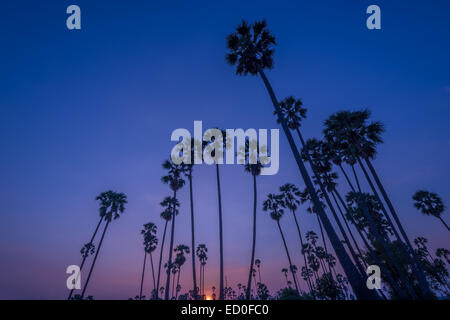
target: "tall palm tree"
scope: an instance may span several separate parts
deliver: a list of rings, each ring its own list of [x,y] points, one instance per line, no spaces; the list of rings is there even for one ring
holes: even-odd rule
[[[176,288],[175,299],[177,299],[180,286],[179,284],[180,282],[181,269],[184,264],[186,260],[185,254],[189,254],[191,249],[187,246],[182,244],[177,246],[174,250],[175,253],[176,251],[175,263],[177,264],[178,268],[178,273],[177,284]]]
[[[121,214],[125,211],[125,205],[127,202],[127,196],[123,193],[118,193],[111,191],[107,191],[102,193],[96,198],[100,203],[100,211],[104,213],[104,218],[106,222],[101,238],[90,269],[88,275],[86,282],[81,294],[82,299],[88,286],[96,261],[108,227],[111,221],[119,218]]]
[[[439,219],[449,232],[450,230],[449,226],[446,223],[441,216],[445,209],[442,199],[435,193],[422,190],[418,190],[413,196],[413,200],[415,201],[414,206],[418,209],[424,214],[433,216]]]
[[[204,294],[204,269],[208,258],[207,255],[208,250],[205,244],[199,244],[196,249],[196,254],[200,262],[200,291],[203,296]]]
[[[253,180],[253,189],[254,193],[253,202],[253,219],[252,242],[252,247],[250,265],[249,269],[249,273],[247,285],[246,298],[248,300],[250,299],[251,287],[251,281],[254,263],[256,243],[256,236],[257,198],[257,190],[256,177],[260,175],[263,166],[259,159],[252,159],[252,154],[256,154],[257,149],[258,145],[256,141],[252,141],[246,140],[245,147],[245,156],[246,162],[245,167],[245,171],[251,173]],[[255,290],[257,289],[255,285]],[[250,163],[255,162],[257,163]]]
[[[172,219],[172,215],[178,215],[179,211],[179,201],[175,198],[167,196],[160,204],[165,210],[160,214],[161,218],[165,220],[165,222],[160,253],[158,270],[157,283],[156,288],[160,288],[159,283],[160,285],[160,276],[161,272],[162,260],[167,229],[168,223]],[[158,299],[161,290],[156,292],[157,296],[156,298]]]
[[[151,298],[155,298],[157,289],[155,279],[154,264],[153,266],[152,252],[157,248],[158,240],[156,236],[157,228],[156,224],[150,222],[144,225],[144,229],[140,231],[144,238],[144,258],[142,274],[141,278],[140,291],[139,299],[141,300],[142,298],[143,283],[144,279],[145,269],[147,254],[149,254],[151,262],[151,267],[153,282],[153,286]]]
[[[284,210],[282,206],[282,196],[280,195],[268,194],[267,199],[263,203],[263,211],[269,212],[270,216],[277,224],[284,246],[288,260],[290,269],[293,275],[294,284],[296,289],[298,293],[300,292],[296,278],[292,269],[293,265],[282,229],[280,224],[280,220],[284,213]]]
[[[100,205],[99,216],[100,214],[100,219],[91,238],[89,242],[84,245],[81,250],[82,260],[80,267],[80,271],[82,270],[86,260],[88,256],[94,254],[95,252],[95,246],[93,243],[94,239],[103,220],[106,214],[105,207],[101,206]],[[74,289],[71,289],[70,293],[69,294],[68,299],[69,301],[72,297]]]
[[[168,184],[173,192],[173,198],[176,199],[177,191],[182,188],[185,183],[181,176],[186,169],[185,164],[175,164],[171,161],[167,160],[162,164],[163,168],[167,170],[167,175],[163,176],[161,179],[163,183]],[[176,212],[175,209],[172,213],[171,236],[169,251],[169,255],[167,271],[167,277],[165,291],[165,299],[168,300],[169,298],[169,293],[171,268],[173,267],[172,258],[172,254],[174,242],[175,224]]]
[[[280,271],[284,274],[286,281],[287,285],[289,286],[288,274],[288,269],[286,268],[284,268]]]
[[[299,237],[301,248],[301,252],[303,257],[304,263],[304,267],[306,268],[307,282],[309,288],[311,293],[313,293],[311,280],[309,276],[310,274],[307,263],[306,258],[305,252],[303,250],[304,246],[303,239],[300,228],[300,226],[297,219],[296,212],[300,203],[301,192],[295,185],[288,183],[280,187],[280,191],[282,196],[282,203],[284,207],[290,210],[294,218],[294,219]]]
[[[258,271],[259,281],[261,283],[262,283],[261,276],[260,268],[261,266],[261,261],[260,259],[256,259],[255,261],[255,265]]]
[[[314,202],[319,209],[318,213],[340,262],[357,297],[361,299],[377,299],[377,296],[366,287],[365,281],[361,276],[345,250],[336,233],[324,210],[319,204],[319,200],[316,194],[311,180],[286,122],[281,111],[278,101],[272,88],[263,70],[272,68],[275,38],[267,28],[267,23],[263,20],[250,25],[244,21],[237,27],[236,31],[227,37],[227,46],[229,50],[226,56],[227,62],[232,65],[237,65],[236,74],[241,75],[260,75],[265,85],[279,119],[284,132],[287,138],[305,184],[312,196]]]
[[[330,116],[325,122],[325,128],[323,132],[327,140],[333,145],[344,150],[344,152],[354,158],[362,170],[367,181],[374,195],[381,205],[382,210],[405,254],[418,281],[422,297],[428,299],[434,299],[435,297],[430,288],[418,258],[391,202],[371,162],[374,158],[376,154],[376,145],[383,142],[381,135],[384,131],[384,125],[380,122],[374,122],[368,123],[370,116],[370,110],[352,111],[341,111]],[[362,158],[368,167],[387,205],[396,224],[396,227],[390,217],[375,187],[373,182],[361,160]],[[400,233],[396,230],[399,229]]]

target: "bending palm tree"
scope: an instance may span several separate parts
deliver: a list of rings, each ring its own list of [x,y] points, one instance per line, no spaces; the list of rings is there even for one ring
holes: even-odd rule
[[[110,222],[114,219],[118,219],[125,209],[125,205],[127,202],[127,196],[123,193],[117,193],[112,191],[108,191],[100,194],[96,199],[100,201],[100,211],[104,213],[104,218],[106,222],[97,250],[95,254],[93,262],[89,271],[85,286],[84,287],[81,294],[81,299],[83,299],[84,295],[89,283],[101,246],[103,242],[104,237]]]
[[[414,206],[418,209],[424,214],[433,216],[439,219],[449,232],[450,230],[449,226],[446,223],[441,216],[445,209],[444,205],[441,198],[435,193],[422,190],[415,192],[413,199],[415,201]]]
[[[170,161],[166,160],[163,164],[164,169],[168,170],[168,174],[162,177],[161,179],[163,183],[168,184],[173,192],[173,199],[176,200],[176,196],[177,192],[185,183],[181,176],[185,169],[185,165],[182,164],[178,165],[175,164]],[[172,213],[171,236],[169,251],[169,257],[167,271],[167,277],[165,289],[165,299],[168,300],[169,298],[170,280],[171,268],[173,267],[172,258],[172,254],[174,242],[175,224],[175,220],[176,214],[175,209]]]
[[[296,215],[296,211],[300,202],[299,197],[301,197],[301,193],[299,189],[294,185],[288,183],[280,187],[280,189],[282,196],[282,201],[283,207],[287,208],[291,211],[294,218],[298,233],[301,247],[301,251],[304,261],[304,266],[306,270],[307,279],[307,283],[311,293],[313,293],[312,282],[311,284],[310,273],[306,259],[305,253],[303,250],[304,246],[303,239],[298,221]]]
[[[261,174],[262,166],[261,162],[257,159],[253,159],[252,155],[256,154],[257,143],[253,141],[249,142],[247,139],[245,149],[245,157],[247,162],[245,166],[245,171],[251,173],[253,180],[254,199],[253,200],[253,221],[252,244],[251,259],[250,263],[246,294],[246,299],[249,300],[251,291],[251,279],[252,277],[255,254],[256,242],[256,222],[257,200],[257,192],[256,177]],[[251,163],[255,161],[257,163]],[[255,290],[257,289],[255,284]]]
[[[191,249],[187,246],[182,244],[177,246],[174,250],[175,253],[176,251],[175,263],[178,267],[178,274],[175,298],[176,300],[178,297],[178,293],[180,290],[180,282],[181,268],[184,264],[186,260],[185,254],[189,254]]]
[[[100,219],[91,238],[89,242],[85,244],[81,250],[82,260],[82,262],[80,266],[80,271],[81,271],[83,267],[88,256],[94,254],[95,252],[95,247],[93,243],[94,239],[103,220],[105,215],[105,209],[101,205],[100,210]],[[69,292],[68,300],[70,300],[72,296],[74,289],[71,289],[70,294]]]
[[[290,131],[280,109],[278,101],[272,88],[263,70],[267,68],[273,68],[273,45],[275,45],[275,39],[267,28],[266,21],[256,22],[250,27],[244,20],[237,28],[236,32],[229,35],[227,39],[227,45],[229,52],[226,56],[226,61],[232,65],[237,64],[236,73],[239,75],[260,75],[266,87],[284,131],[304,181],[319,212],[318,213],[340,262],[357,297],[361,299],[378,299],[374,293],[367,289],[365,282],[355,267],[350,259],[332,226],[324,210],[320,205],[311,180],[301,158]]]
[[[292,273],[295,286],[298,293],[300,293],[296,278],[294,273],[293,266],[289,252],[283,232],[280,224],[280,220],[284,213],[282,206],[282,195],[277,195],[269,194],[263,204],[263,211],[269,211],[271,218],[276,221],[284,246],[288,260],[291,273]]]
[[[204,295],[204,269],[208,258],[207,255],[208,250],[205,244],[199,244],[197,248],[196,249],[196,254],[199,259],[200,263],[200,291],[201,295]]]
[[[153,277],[153,288],[151,298],[156,297],[156,289],[155,276],[153,262],[152,257],[152,253],[156,248],[158,243],[158,239],[156,237],[157,227],[154,223],[150,222],[151,223],[144,224],[144,229],[140,231],[144,238],[144,260],[142,274],[141,278],[140,291],[139,299],[142,300],[142,294],[144,277],[146,261],[147,254],[150,255],[152,275]]]
[[[175,198],[169,197],[167,197],[159,204],[165,208],[165,209],[160,215],[165,221],[165,223],[162,241],[160,252],[159,264],[158,269],[157,284],[156,288],[160,288],[159,286],[160,282],[160,278],[162,262],[163,253],[166,234],[168,223],[171,220],[173,212],[175,212],[175,215],[178,215],[179,201]],[[156,295],[157,293],[157,297],[158,300],[159,296],[161,290],[157,290]]]

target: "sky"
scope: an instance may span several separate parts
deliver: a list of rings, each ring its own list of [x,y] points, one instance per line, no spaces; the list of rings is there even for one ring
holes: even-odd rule
[[[94,199],[101,191],[112,190],[126,193],[129,202],[122,217],[112,223],[105,238],[87,293],[98,299],[125,299],[138,295],[143,256],[141,229],[143,224],[152,221],[158,224],[158,237],[163,229],[160,202],[171,190],[159,180],[164,173],[161,166],[175,143],[169,140],[173,130],[184,127],[193,133],[193,120],[202,120],[204,128],[278,128],[272,113],[273,108],[260,78],[235,76],[234,68],[225,63],[226,37],[244,19],[251,21],[265,18],[277,40],[274,69],[266,72],[279,99],[291,95],[301,98],[309,113],[302,128],[305,138],[320,137],[324,119],[336,111],[370,108],[373,119],[385,123],[384,144],[380,145],[374,164],[411,239],[418,236],[429,237],[431,249],[449,245],[450,236],[436,218],[423,216],[413,207],[411,195],[420,188],[436,192],[449,204],[450,158],[450,25],[448,1],[219,1],[7,1],[0,1],[0,299],[66,299],[66,267],[81,262],[79,250],[89,239],[98,220],[98,205]],[[245,284],[250,260],[253,186],[251,177],[240,165],[221,166],[221,181],[224,223],[224,261],[227,285]],[[280,169],[278,175],[258,177],[258,197],[256,258],[260,259],[263,280],[273,292],[285,284],[281,269],[288,266],[276,225],[262,209],[264,197],[286,182],[305,187],[283,134],[280,130]],[[197,243],[205,243],[209,248],[205,287],[218,286],[218,224],[217,193],[214,167],[203,165],[195,169],[194,186]],[[179,193],[181,205],[176,227],[175,242],[190,245],[189,191],[186,186]],[[291,215],[281,220],[295,264],[301,265],[297,236]],[[367,30],[365,8],[376,3],[381,9],[381,30]],[[81,8],[81,30],[68,30],[66,8],[75,3]],[[302,229],[319,231],[315,218],[301,207],[298,214]],[[189,256],[180,280],[184,289],[191,286],[191,261]],[[147,269],[144,291],[148,296],[151,289],[150,269]],[[442,216],[449,222],[449,212]]]

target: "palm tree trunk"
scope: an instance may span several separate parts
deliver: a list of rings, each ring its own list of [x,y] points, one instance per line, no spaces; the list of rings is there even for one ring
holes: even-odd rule
[[[307,281],[311,294],[312,292],[312,287],[311,280],[309,274],[309,270],[307,262],[305,252],[304,254],[303,249],[304,245],[300,228],[296,215],[295,211],[293,210],[291,210],[292,214],[293,214],[297,229],[301,246],[301,252],[303,257],[306,270],[307,274]]]
[[[175,301],[176,299],[177,301],[178,295],[179,289],[178,291],[180,281],[181,267],[181,265],[178,272],[177,284],[176,289]]]
[[[351,166],[355,179],[358,189],[358,190],[361,194],[362,191],[358,177],[355,169],[353,163]]]
[[[193,188],[192,179],[192,166],[189,170],[189,174],[190,198],[191,220],[191,235],[192,261],[193,283],[193,289],[194,299],[197,299],[197,283],[196,274],[195,243],[194,221],[194,219]]]
[[[256,175],[253,175],[254,196],[253,207],[253,227],[252,248],[251,259],[250,263],[248,281],[247,283],[246,298],[248,300],[250,299],[251,283],[251,279],[253,271],[255,253],[256,239],[256,222],[257,194]]]
[[[222,207],[221,198],[220,183],[219,166],[220,165],[216,164],[216,175],[217,183],[218,195],[219,217],[219,232],[220,254],[220,275],[219,296],[219,300],[223,300],[224,298],[224,278],[223,257],[223,235],[222,214]]]
[[[260,267],[258,267],[258,268],[259,282],[262,283],[260,269]]]
[[[446,223],[440,215],[438,218],[443,224],[447,229],[449,232],[450,230],[450,229],[448,225]]]
[[[367,249],[368,253],[370,256],[380,268],[383,273],[386,277],[392,288],[397,294],[400,298],[407,299],[407,294],[399,287],[397,283],[381,261],[376,254],[374,249],[370,245],[366,239],[367,233],[365,238],[362,232],[365,231],[360,229],[353,218],[354,217],[349,213],[350,222],[354,225],[364,244]],[[346,205],[339,192],[335,188],[335,193],[342,205],[344,209],[348,214],[349,211]],[[368,217],[368,212],[364,211],[366,217]],[[385,297],[381,290],[380,289],[381,296]],[[363,258],[363,260],[366,266],[367,264]],[[374,229],[374,226],[369,227]],[[351,189],[355,192],[354,188]],[[370,220],[367,218],[368,221],[372,221]]]
[[[278,101],[269,82],[262,69],[259,67],[259,73],[266,87],[274,107],[287,138],[291,149],[293,153],[301,174],[308,190],[317,209],[325,229],[332,244],[335,252],[343,268],[349,282],[355,294],[358,299],[377,299],[378,297],[368,289],[363,279],[349,257],[345,250],[319,201],[312,182],[305,167],[290,131],[280,109]]]
[[[102,221],[103,221],[103,216],[102,216],[99,221],[91,238],[89,242],[90,243],[92,243],[97,233]],[[87,258],[87,256],[83,256],[82,262],[80,266],[80,274],[81,272],[81,271]],[[70,300],[72,296],[74,289],[71,289],[70,293],[69,294],[68,300]],[[78,278],[80,275],[79,273]]]
[[[307,151],[306,155],[312,171],[323,194],[325,198],[327,204],[332,213],[333,216],[344,239],[345,242],[356,265],[357,270],[360,272],[360,276],[362,277],[366,274],[350,242],[333,206],[319,174],[318,174],[314,164],[308,152]],[[296,128],[297,133],[301,141],[303,148],[305,148],[305,143],[300,131],[299,128]],[[325,248],[326,250],[326,244],[324,244]]]
[[[431,291],[425,275],[418,258],[403,227],[397,214],[383,186],[376,172],[369,159],[365,156],[365,161],[374,178],[377,185],[382,194],[401,233],[405,240],[408,247],[411,252],[414,261],[411,261],[411,258],[409,254],[407,255],[410,261],[413,271],[416,276],[424,298],[427,299],[436,299],[436,298],[432,291]],[[402,244],[404,242],[400,241]]]
[[[359,256],[362,259],[362,253],[356,240],[348,224],[347,219],[346,220],[342,210],[337,201],[335,193],[337,193],[336,189],[334,189],[331,193],[332,196],[340,214],[343,220],[348,232],[350,235],[357,251],[358,251]],[[367,266],[364,260],[362,260],[362,261],[365,267],[367,267]]]
[[[142,273],[141,279],[140,288],[139,300],[142,300],[142,296],[143,284],[145,271],[146,259],[147,252],[144,249],[144,259]]]
[[[162,242],[160,252],[159,264],[158,268],[157,287],[157,300],[159,297],[159,291],[160,277],[162,262],[163,252],[165,240],[167,228],[168,222],[168,220],[166,220],[164,229]]]
[[[169,257],[167,271],[167,276],[165,292],[165,300],[169,300],[170,280],[172,265],[172,256],[174,240],[175,225],[176,213],[175,208],[172,214],[171,234],[171,238],[169,250]],[[176,199],[176,191],[174,191],[174,199]]]
[[[94,258],[93,262],[89,271],[87,279],[84,287],[82,291],[81,297],[83,300],[84,295],[91,277],[93,269],[95,265],[98,255],[99,252],[104,239],[105,234],[109,225],[110,221],[107,221],[106,225],[105,226],[96,252]]]
[[[175,277],[176,273],[173,274],[172,283],[172,289],[171,294],[172,292],[171,299],[175,297]]]
[[[376,189],[365,167],[361,161],[359,157],[357,157],[358,163],[362,170],[377,201],[378,201],[386,219],[393,231],[398,241],[410,264],[413,272],[417,279],[424,298],[429,299],[434,299],[434,295],[430,292],[430,297],[427,296],[427,290],[429,290],[428,284],[426,278],[422,284],[421,277],[421,269],[418,260],[413,261],[413,258],[411,258],[411,254],[413,255],[414,259],[417,258],[414,251],[405,232],[404,236],[409,246],[410,252],[406,247],[398,232],[391,219],[382,202]],[[399,229],[404,231],[399,221],[397,222]],[[413,298],[417,298],[417,294],[413,293]],[[416,266],[416,262],[419,267],[418,269]],[[406,285],[410,288],[409,284]],[[393,210],[393,208],[390,209]]]
[[[348,184],[352,190],[353,191],[355,192],[355,189],[348,176],[345,170],[341,164],[338,165],[341,170],[341,171],[343,174]]]
[[[319,217],[317,213],[316,215],[319,226],[322,239],[322,240],[324,247],[325,252],[328,256],[328,254],[327,246],[324,234],[322,225]],[[322,258],[319,258],[320,263],[322,267],[324,273],[331,272],[331,267],[328,263],[329,270],[327,271],[325,266],[324,265]]]
[[[296,289],[299,294],[300,294],[299,288],[296,280],[295,276],[292,271],[292,261],[289,252],[284,235],[280,224],[279,220],[276,220],[282,239],[286,252],[289,264],[289,270],[291,270],[291,274],[292,273],[295,286]]]
[[[152,292],[151,299],[155,299],[154,298],[156,294],[155,292],[156,288],[155,276],[154,267],[152,256],[152,252],[150,252],[150,256],[151,266],[153,282],[153,290]]]

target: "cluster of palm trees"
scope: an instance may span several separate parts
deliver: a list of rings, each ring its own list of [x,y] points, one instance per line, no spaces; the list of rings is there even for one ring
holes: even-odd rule
[[[370,110],[342,111],[333,114],[325,121],[321,138],[305,139],[300,128],[308,113],[301,100],[291,96],[278,100],[264,70],[273,68],[275,38],[268,29],[265,21],[258,21],[252,24],[243,21],[227,38],[227,62],[236,67],[236,74],[261,76],[274,108],[273,112],[286,137],[302,178],[297,184],[305,184],[303,190],[291,182],[280,187],[278,192],[268,194],[262,204],[263,209],[275,221],[285,250],[288,267],[281,269],[288,285],[272,297],[261,279],[261,260],[255,259],[257,227],[257,179],[263,166],[260,160],[250,164],[250,150],[256,143],[247,140],[244,152],[246,160],[245,171],[251,174],[253,183],[252,239],[250,261],[246,286],[239,284],[237,292],[224,284],[223,229],[223,218],[219,164],[214,165],[218,195],[219,247],[219,299],[267,299],[271,298],[338,299],[435,299],[437,292],[448,294],[449,285],[447,268],[449,251],[441,247],[433,257],[426,246],[426,238],[416,238],[413,246],[401,222],[398,214],[373,164],[378,144],[382,143],[383,123],[376,121],[370,121]],[[162,164],[166,173],[161,180],[168,185],[172,194],[161,202],[164,225],[160,248],[158,270],[154,269],[152,254],[159,243],[156,224],[147,222],[141,232],[144,238],[144,260],[138,299],[142,299],[146,258],[150,256],[153,285],[151,299],[205,299],[205,268],[208,250],[204,244],[195,245],[195,220],[193,196],[193,180],[194,164],[175,164],[169,159]],[[127,196],[109,191],[96,198],[101,202],[100,220],[91,239],[82,249],[82,268],[87,257],[96,253],[81,298],[83,297],[108,225],[111,220],[123,212]],[[174,244],[175,224],[180,205],[177,195],[188,179],[189,183],[191,227],[191,246]],[[437,217],[450,230],[441,216],[445,208],[440,197],[427,191],[418,191],[413,197],[415,206],[425,214]],[[294,220],[299,242],[294,252],[290,252],[281,220],[287,211]],[[366,268],[373,263],[380,267],[386,288],[379,290],[368,290]],[[192,264],[192,289],[182,296],[180,282],[181,269],[190,253]],[[300,211],[315,215],[320,232],[320,238],[313,230],[302,233]],[[161,273],[167,232],[170,225],[170,235],[165,264],[166,277],[165,286],[161,285]],[[106,222],[97,250],[92,242],[102,222]],[[301,255],[302,266],[298,268],[293,262],[292,255]],[[191,153],[202,152],[193,141],[189,141]],[[224,141],[221,152],[229,146],[223,130]],[[196,255],[200,264],[199,275],[197,279]],[[299,272],[304,286],[299,280]]]

